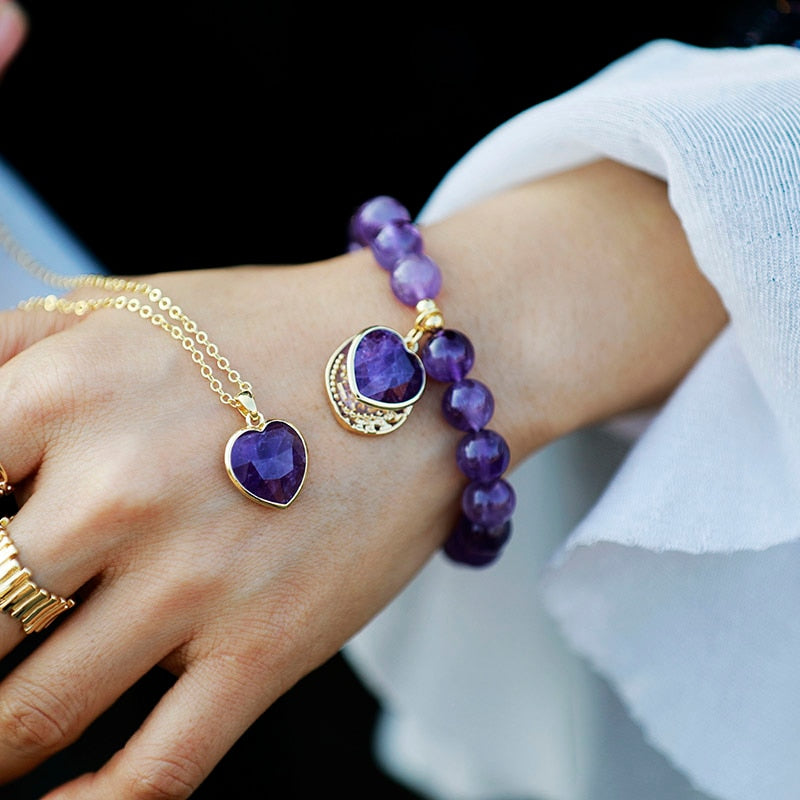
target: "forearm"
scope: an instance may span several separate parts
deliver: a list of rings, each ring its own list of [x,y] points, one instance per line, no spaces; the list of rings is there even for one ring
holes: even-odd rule
[[[504,192],[422,230],[427,252],[443,269],[443,287],[437,299],[448,327],[464,331],[476,346],[476,363],[470,375],[488,384],[496,395],[496,411],[490,425],[508,438],[515,462],[540,446],[568,432],[619,413],[652,405],[664,399],[724,324],[727,316],[717,294],[696,266],[679,221],[670,207],[664,182],[615,162],[602,161]],[[364,326],[381,323],[406,332],[414,315],[391,295],[387,275],[366,250],[311,267],[329,305],[314,315],[325,323],[329,348]],[[437,417],[442,386],[431,385],[407,430],[427,415]],[[439,421],[441,438],[458,436]]]
[[[442,303],[453,312],[452,324],[467,326],[481,346],[480,366],[493,386],[502,387],[498,421],[511,431],[521,453],[580,426],[663,400],[725,322],[725,313],[716,293],[696,267],[679,222],[669,204],[663,182],[608,160],[549,178],[490,200],[427,234],[431,249],[453,273],[442,295]],[[464,281],[458,278],[468,264]]]

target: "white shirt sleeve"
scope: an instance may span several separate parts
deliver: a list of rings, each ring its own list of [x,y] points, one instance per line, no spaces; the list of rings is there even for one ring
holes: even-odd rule
[[[785,46],[707,49],[658,40],[617,61],[577,88],[530,109],[498,128],[455,165],[425,206],[419,220],[428,223],[497,190],[606,156],[663,178],[698,265],[719,292],[731,321],[632,446],[604,430],[583,431],[545,448],[509,476],[520,496],[512,539],[499,561],[485,570],[461,569],[438,555],[394,602],[347,645],[344,655],[387,708],[376,743],[386,769],[428,795],[445,800],[489,800],[507,796],[559,800],[766,800],[796,800],[800,783],[800,208],[800,49]]]

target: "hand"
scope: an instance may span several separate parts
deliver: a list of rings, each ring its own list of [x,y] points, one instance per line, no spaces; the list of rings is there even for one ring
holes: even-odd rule
[[[0,74],[2,74],[13,60],[24,42],[28,28],[27,18],[21,8],[11,0],[1,0],[0,5]]]
[[[23,561],[41,586],[81,601],[0,686],[0,782],[19,776],[78,737],[86,726],[154,665],[160,664],[180,677],[125,748],[96,774],[84,776],[48,794],[47,800],[188,797],[247,727],[283,692],[333,654],[404,587],[442,543],[455,517],[463,481],[453,459],[459,435],[439,418],[441,386],[431,385],[401,431],[374,440],[351,434],[335,423],[324,396],[323,369],[330,354],[346,337],[375,322],[408,331],[411,315],[390,294],[386,273],[361,251],[317,264],[288,267],[245,267],[150,276],[148,281],[161,288],[206,330],[242,375],[253,383],[261,413],[297,424],[309,445],[309,473],[299,498],[287,509],[266,509],[249,502],[230,484],[222,465],[223,444],[242,422],[231,408],[220,405],[188,355],[168,335],[125,311],[101,310],[81,319],[12,312],[0,315],[0,458],[25,502],[10,528]],[[502,194],[424,231],[428,251],[443,267],[445,286],[439,298],[449,327],[466,331],[477,347],[474,374],[493,389],[497,401],[492,426],[508,439],[515,463],[546,442],[587,423],[663,399],[726,320],[716,295],[696,269],[660,182],[616,164],[601,163]],[[16,621],[0,614],[0,658],[24,638]]]

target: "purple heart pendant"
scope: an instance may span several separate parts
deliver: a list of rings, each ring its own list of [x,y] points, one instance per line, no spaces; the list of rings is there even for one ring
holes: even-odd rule
[[[390,328],[375,326],[364,331],[355,337],[348,351],[348,373],[353,391],[358,398],[379,408],[401,408],[414,403],[421,395],[425,385],[425,371],[420,357],[408,349],[401,335]]]
[[[329,399],[339,422],[350,430],[365,434],[385,434],[397,429],[408,417],[425,388],[426,378],[424,366],[418,355],[407,346],[405,339],[395,330],[382,326],[373,326],[345,341],[331,356],[326,369],[326,385]]]
[[[247,496],[259,503],[275,507],[286,507],[295,499],[303,485],[307,470],[307,448],[303,437],[295,427],[283,420],[269,420],[260,428],[246,428],[238,431],[230,437],[225,450],[225,461],[226,469],[234,485]]]

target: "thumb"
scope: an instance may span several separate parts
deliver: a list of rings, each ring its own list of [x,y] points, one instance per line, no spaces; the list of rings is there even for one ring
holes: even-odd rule
[[[28,20],[24,11],[12,0],[0,0],[0,73],[4,72],[21,47],[26,37],[28,29]]]

